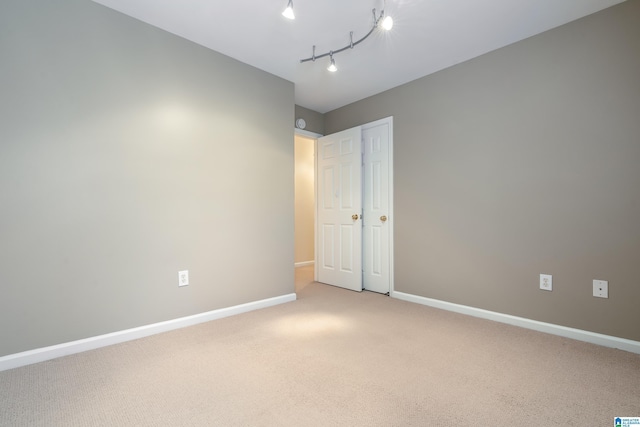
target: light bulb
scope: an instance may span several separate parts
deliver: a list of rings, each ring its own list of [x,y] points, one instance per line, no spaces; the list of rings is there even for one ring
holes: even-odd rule
[[[287,18],[292,20],[295,19],[295,16],[291,7],[287,7],[283,12],[282,15]]]
[[[387,31],[392,29],[393,25],[393,20],[391,16],[387,16],[383,19],[382,24],[382,28]]]

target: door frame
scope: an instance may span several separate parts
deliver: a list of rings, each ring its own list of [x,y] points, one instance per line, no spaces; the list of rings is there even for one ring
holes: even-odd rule
[[[388,217],[389,233],[389,295],[393,295],[394,289],[394,229],[395,216],[394,213],[394,188],[393,175],[394,177],[393,144],[394,135],[393,126],[393,116],[388,117],[360,125],[363,130],[368,128],[373,127],[386,123],[389,125],[389,151],[388,155],[389,163],[389,212]],[[314,224],[314,260],[317,260],[317,158],[317,140],[324,135],[295,128],[295,134],[314,140],[314,199],[316,202]],[[314,280],[317,281],[317,270],[314,265]]]

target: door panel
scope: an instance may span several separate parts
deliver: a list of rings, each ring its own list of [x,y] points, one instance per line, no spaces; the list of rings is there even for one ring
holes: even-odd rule
[[[325,188],[334,189],[334,171],[333,167],[327,168],[326,167],[322,169],[322,179],[323,187]],[[334,209],[334,198],[332,192],[327,192],[321,195],[323,200],[322,207],[325,209]]]
[[[316,253],[321,258],[317,264],[317,281],[357,291],[362,291],[362,223],[360,217],[362,213],[362,189],[361,126],[318,139],[318,149],[321,154],[318,159],[317,170],[321,171],[321,179],[318,179],[318,199],[323,201],[318,207],[317,222],[321,237],[318,241],[319,247]]]
[[[340,268],[341,272],[350,273],[354,273],[354,261],[358,255],[354,253],[354,228],[357,226],[349,225],[341,225],[340,232],[341,252],[340,250],[341,258]],[[357,227],[359,227],[358,223]]]
[[[370,229],[370,233],[371,245],[372,251],[370,259],[369,273],[378,276],[382,275],[382,270],[381,251],[380,251],[382,232],[382,227],[378,226],[371,226]]]
[[[326,269],[335,269],[335,265],[334,236],[334,226],[330,224],[322,224],[322,237],[321,239],[323,251],[322,254],[322,267]]]

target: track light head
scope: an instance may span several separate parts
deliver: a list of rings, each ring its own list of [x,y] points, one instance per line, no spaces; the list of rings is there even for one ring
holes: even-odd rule
[[[391,30],[393,26],[393,20],[391,16],[386,16],[383,20],[381,25],[384,30]]]
[[[330,55],[330,64],[327,69],[328,71],[332,72],[336,72],[337,70],[337,69],[334,58],[333,57],[333,52],[331,52]]]
[[[289,0],[286,8],[283,12],[282,15],[287,18],[292,20],[296,18],[295,17],[293,10],[293,7],[292,0]]]

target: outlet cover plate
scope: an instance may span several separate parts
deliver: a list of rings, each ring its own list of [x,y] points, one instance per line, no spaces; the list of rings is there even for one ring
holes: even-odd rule
[[[189,285],[189,274],[188,270],[178,271],[178,286],[180,287]]]
[[[608,298],[608,281],[600,280],[593,280],[593,296],[595,297],[604,298]]]
[[[548,291],[552,291],[552,275],[546,274],[540,274],[540,289]]]

